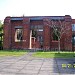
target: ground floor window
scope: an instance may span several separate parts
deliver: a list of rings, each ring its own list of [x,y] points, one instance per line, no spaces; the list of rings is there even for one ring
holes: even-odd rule
[[[72,44],[75,45],[75,36],[72,36]]]
[[[39,35],[38,37],[37,37],[39,42],[43,42],[43,37]]]
[[[57,35],[53,32],[52,36],[52,40],[57,41],[58,41],[58,39]]]
[[[22,41],[23,37],[23,29],[16,29],[15,32],[15,42],[19,42]]]

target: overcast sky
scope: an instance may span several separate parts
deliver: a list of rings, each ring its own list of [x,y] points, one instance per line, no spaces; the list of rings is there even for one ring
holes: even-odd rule
[[[73,19],[74,17],[75,19],[75,0],[0,0],[0,20],[2,20],[7,16],[24,16],[22,15],[27,16],[58,16],[71,15]]]

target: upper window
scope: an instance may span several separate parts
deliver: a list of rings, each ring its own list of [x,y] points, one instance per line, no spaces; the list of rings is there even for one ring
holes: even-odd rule
[[[37,29],[35,30],[39,29],[42,29],[43,31],[43,25],[31,25],[31,29]]]
[[[38,29],[36,30],[42,32],[44,30],[42,29]]]
[[[19,42],[22,41],[23,37],[23,30],[21,29],[16,29],[15,36],[15,42]]]
[[[72,24],[72,31],[75,31],[75,24]]]

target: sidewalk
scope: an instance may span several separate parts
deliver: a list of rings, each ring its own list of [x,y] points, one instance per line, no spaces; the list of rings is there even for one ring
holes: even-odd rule
[[[73,64],[75,64],[75,59],[64,59],[66,58],[62,59],[56,58],[57,59],[51,58],[47,58],[49,59],[43,58],[38,58],[32,57],[33,52],[29,52],[28,54],[20,57],[8,57],[10,56],[6,57],[0,57],[0,75],[75,75],[75,68],[72,67]],[[66,67],[62,68],[62,64],[66,64]],[[72,64],[69,68],[67,64]]]

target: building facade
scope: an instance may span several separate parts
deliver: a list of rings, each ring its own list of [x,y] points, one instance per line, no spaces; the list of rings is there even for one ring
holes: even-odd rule
[[[59,40],[58,42],[58,37],[53,33],[52,28],[53,23],[58,26],[63,25],[67,28],[66,29],[64,28],[65,29],[61,28],[64,30],[60,40],[60,46],[61,50],[72,50],[70,51],[74,50],[75,38],[75,19],[72,19],[70,15],[67,15],[63,16],[31,16],[15,17],[11,17],[9,16],[5,18],[4,23],[4,33],[3,48],[6,49],[45,49],[54,50],[58,50],[58,46]]]

